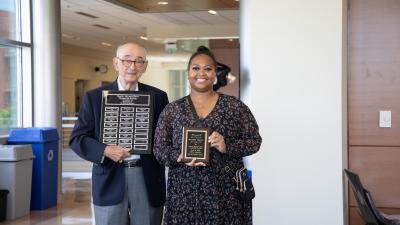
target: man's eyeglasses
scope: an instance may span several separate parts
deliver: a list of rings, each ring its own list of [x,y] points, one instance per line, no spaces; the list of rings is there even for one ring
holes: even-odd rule
[[[136,66],[134,67],[141,68],[145,66],[143,65],[145,65],[147,61],[145,60],[128,60],[122,59],[117,57],[117,59],[119,59],[125,67],[129,67],[133,64],[132,63]]]

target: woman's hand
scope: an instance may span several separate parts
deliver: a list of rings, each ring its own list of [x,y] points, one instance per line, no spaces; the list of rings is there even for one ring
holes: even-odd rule
[[[209,142],[211,147],[215,147],[218,151],[224,154],[225,152],[226,154],[226,145],[224,139],[224,137],[219,133],[215,131],[209,136],[208,141]]]
[[[203,162],[196,162],[196,161],[195,157],[191,162],[188,163],[184,163],[188,166],[205,166],[207,165]],[[181,153],[178,158],[177,161],[178,162],[182,162],[183,155],[181,154],[183,153]]]

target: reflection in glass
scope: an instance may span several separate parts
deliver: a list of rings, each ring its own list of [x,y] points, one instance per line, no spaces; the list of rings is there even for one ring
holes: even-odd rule
[[[16,4],[20,1],[16,0],[0,0],[0,38],[6,39],[17,40],[18,24],[17,19],[17,15]]]
[[[18,93],[17,66],[18,56],[21,49],[14,47],[6,47],[0,45],[0,131],[12,127],[17,127],[18,125],[19,112],[18,107]]]

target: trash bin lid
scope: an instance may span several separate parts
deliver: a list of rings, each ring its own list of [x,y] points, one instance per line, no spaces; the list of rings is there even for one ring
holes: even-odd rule
[[[20,161],[28,159],[33,159],[34,157],[31,145],[0,145],[0,162],[3,161],[11,162]]]
[[[11,143],[19,143],[23,142],[28,143],[45,143],[47,142],[59,140],[59,138],[58,133],[56,128],[44,127],[33,127],[31,128],[22,128],[12,129],[10,130],[9,135],[8,142]]]

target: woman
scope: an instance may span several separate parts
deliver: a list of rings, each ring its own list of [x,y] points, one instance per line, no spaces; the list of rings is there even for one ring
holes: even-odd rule
[[[169,168],[168,178],[166,210],[164,220],[165,225],[229,225],[233,224],[242,225],[252,225],[251,201],[242,200],[238,196],[234,179],[235,171],[243,166],[242,157],[250,155],[258,151],[261,144],[261,138],[258,131],[258,126],[248,107],[236,98],[215,92],[212,87],[216,77],[216,67],[217,63],[213,54],[207,49],[200,49],[190,57],[188,68],[188,77],[191,88],[190,95],[169,104],[160,115],[155,134],[154,153],[158,161]],[[193,160],[189,163],[183,163],[181,152],[183,127],[193,127],[208,128],[212,131],[208,140],[210,144],[210,159],[207,164]]]

